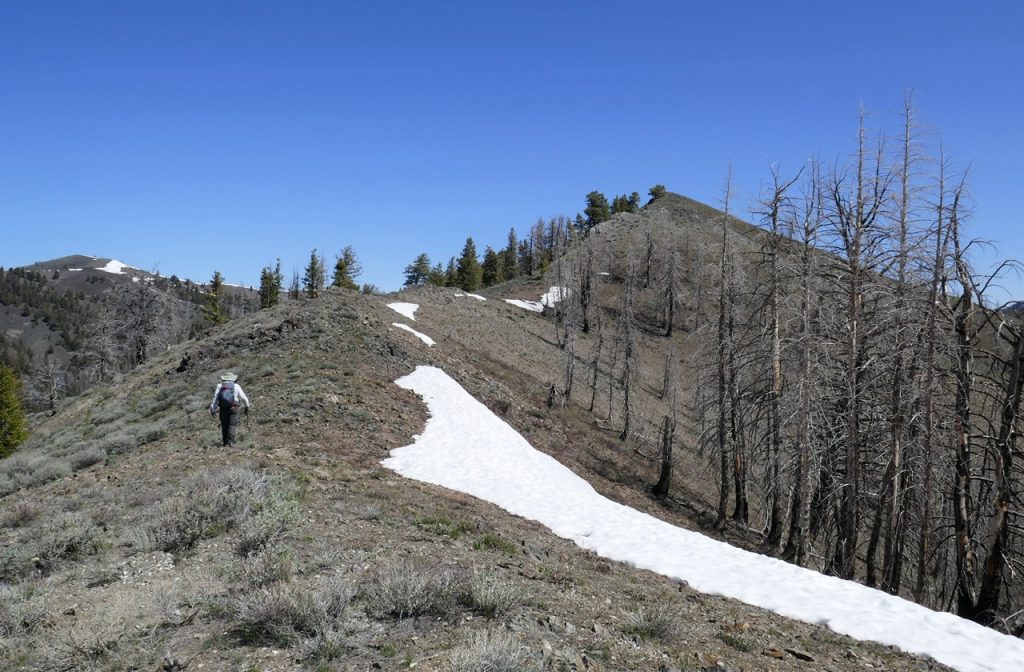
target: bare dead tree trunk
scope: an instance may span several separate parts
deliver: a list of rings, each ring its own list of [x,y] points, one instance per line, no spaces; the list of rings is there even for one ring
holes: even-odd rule
[[[940,155],[939,169],[938,198],[936,208],[935,245],[932,263],[932,273],[927,301],[924,332],[925,352],[923,364],[924,376],[923,420],[922,475],[918,498],[919,508],[919,530],[915,582],[913,593],[915,601],[924,604],[928,561],[931,551],[932,511],[933,451],[937,449],[936,379],[938,339],[938,304],[941,285],[945,272],[948,236],[945,224],[945,161]]]
[[[797,448],[797,470],[791,517],[790,532],[784,557],[792,559],[797,565],[804,566],[809,550],[809,535],[812,492],[811,455],[811,404],[813,328],[812,324],[813,280],[813,257],[821,213],[820,175],[816,163],[812,168],[808,190],[804,198],[800,255],[800,304],[799,313],[800,345],[800,368],[798,390],[799,400],[795,431]]]
[[[972,299],[973,285],[960,240],[957,210],[960,195],[956,193],[949,214],[956,272],[962,291],[954,311],[955,355],[955,390],[954,423],[955,446],[953,500],[956,571],[957,613],[969,618],[973,615],[977,599],[974,586],[976,563],[972,525],[974,514],[970,496],[972,439],[971,434],[973,359],[973,334],[974,308]]]
[[[780,498],[781,494],[782,413],[781,408],[783,383],[782,362],[782,342],[780,328],[780,303],[781,281],[778,262],[779,248],[782,236],[781,221],[783,210],[789,206],[786,193],[799,178],[800,172],[787,182],[781,179],[776,167],[772,166],[773,190],[771,198],[763,204],[766,208],[764,214],[769,224],[768,244],[764,252],[767,256],[769,264],[768,328],[770,343],[771,387],[768,395],[769,407],[769,428],[768,449],[769,471],[768,506],[768,527],[763,546],[771,554],[776,551],[781,540],[784,524]]]
[[[727,417],[726,404],[728,389],[728,383],[726,375],[726,366],[729,344],[727,336],[728,300],[726,285],[728,275],[727,264],[729,256],[728,217],[731,188],[731,166],[726,185],[721,231],[722,236],[720,260],[719,289],[719,302],[716,374],[717,405],[717,447],[720,459],[720,478],[719,499],[715,526],[720,529],[725,526],[730,487],[730,461],[727,428]]]
[[[874,228],[886,196],[889,179],[880,174],[882,160],[880,156],[875,159],[875,174],[873,178],[867,176],[864,118],[862,109],[859,131],[855,190],[852,201],[843,193],[841,176],[834,178],[831,187],[831,196],[844,253],[846,319],[845,368],[846,377],[845,424],[845,452],[843,462],[844,482],[839,485],[840,509],[835,550],[831,569],[841,578],[852,579],[856,571],[855,562],[861,518],[861,416],[864,399],[861,385],[865,352],[864,333],[864,288],[868,248],[872,245]]]
[[[635,295],[637,280],[636,270],[631,258],[629,265],[620,308],[619,325],[623,346],[623,371],[622,375],[623,395],[623,404],[622,408],[623,424],[619,437],[623,442],[629,437],[633,402],[631,398],[632,386],[637,375],[636,326],[634,312]]]
[[[653,495],[660,500],[667,497],[671,487],[673,443],[676,424],[674,411],[664,416],[662,424],[660,462],[660,473],[659,478],[652,490]]]

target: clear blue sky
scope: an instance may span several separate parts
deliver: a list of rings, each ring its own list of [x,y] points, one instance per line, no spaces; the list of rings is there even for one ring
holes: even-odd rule
[[[204,281],[219,269],[230,283],[257,283],[260,267],[280,256],[285,272],[302,267],[314,246],[333,256],[351,243],[366,267],[361,279],[391,290],[400,286],[403,267],[422,251],[439,261],[459,252],[468,234],[482,247],[502,244],[511,225],[521,233],[538,218],[580,211],[587,191],[644,194],[654,183],[716,205],[731,161],[741,214],[752,205],[773,161],[795,170],[815,151],[830,159],[850,152],[862,100],[874,127],[896,130],[904,91],[913,88],[921,122],[941,133],[946,150],[961,167],[971,164],[972,235],[999,241],[999,254],[1024,259],[1024,10],[1020,2],[734,2],[730,3],[553,1],[537,2],[60,2],[8,0],[0,4],[0,266],[14,266],[73,253],[113,257],[136,266]],[[1011,278],[1010,291],[1024,298],[1024,282]]]

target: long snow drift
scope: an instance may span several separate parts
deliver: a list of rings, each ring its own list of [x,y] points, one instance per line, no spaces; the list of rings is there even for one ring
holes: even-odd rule
[[[420,332],[415,330],[407,325],[400,323],[392,323],[392,326],[410,332],[427,345],[431,347],[435,345],[435,341],[430,337]]]
[[[601,496],[588,483],[551,457],[533,448],[525,439],[438,368],[421,366],[395,383],[424,397],[431,417],[413,445],[395,449],[382,464],[405,476],[463,492],[493,503],[510,512],[542,523],[555,533],[605,557],[686,581],[702,592],[734,598],[801,621],[823,625],[854,638],[890,644],[908,652],[927,655],[962,672],[1020,671],[1024,655],[1024,642],[947,613],[937,612],[882,592],[739,549],[667,523]]]
[[[388,303],[387,306],[410,320],[415,321],[415,313],[419,306],[419,304],[403,302]]]

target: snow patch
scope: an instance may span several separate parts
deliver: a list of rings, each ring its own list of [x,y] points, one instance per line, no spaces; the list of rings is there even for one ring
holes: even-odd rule
[[[990,672],[1018,670],[1024,657],[1024,642],[947,613],[936,612],[906,600],[855,583],[830,577],[775,559],[742,550],[667,523],[598,495],[591,485],[551,457],[534,449],[526,440],[437,367],[421,366],[395,383],[422,396],[431,414],[424,430],[411,445],[396,449],[381,464],[405,476],[467,493],[545,525],[556,534],[605,557],[686,581],[698,591],[734,598],[801,621],[820,624],[852,637],[893,645],[912,653],[927,655],[962,672]]]
[[[104,271],[113,274],[124,274],[124,268],[136,270],[124,263],[116,260],[109,260],[106,265],[95,270]]]
[[[411,333],[414,335],[427,345],[431,347],[435,345],[435,341],[433,339],[426,335],[413,329],[407,325],[400,323],[392,323],[392,326],[402,329]]]
[[[388,307],[405,317],[415,322],[415,313],[419,306],[417,303],[396,302],[387,304]]]
[[[484,297],[480,295],[472,293],[467,293],[466,296],[482,301],[488,300]]]
[[[548,307],[553,307],[555,303],[562,301],[568,298],[571,292],[569,288],[554,286],[549,288],[549,291],[543,295],[540,300],[541,304]]]
[[[534,301],[515,299],[504,299],[505,302],[533,312],[543,312],[545,307],[552,307],[558,302],[565,300],[570,295],[571,291],[569,288],[553,286],[549,288],[548,292],[542,295],[539,301]]]
[[[524,309],[535,312],[543,312],[544,305],[537,301],[533,301],[514,299],[504,299],[505,302]]]

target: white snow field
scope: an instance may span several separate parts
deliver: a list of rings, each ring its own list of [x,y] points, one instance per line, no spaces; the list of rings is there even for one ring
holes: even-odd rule
[[[388,303],[387,306],[410,320],[415,321],[415,313],[419,306],[419,304],[402,302]]]
[[[686,581],[702,592],[733,598],[802,621],[823,625],[854,638],[890,644],[908,652],[927,655],[962,672],[1010,672],[1024,668],[1024,642],[947,613],[936,612],[895,596],[727,545],[604,498],[585,481],[551,457],[533,448],[526,440],[437,367],[421,366],[395,383],[424,397],[430,415],[423,433],[411,445],[396,449],[381,464],[407,477],[447,487],[493,503],[514,514],[540,522],[556,534],[605,557]]]
[[[427,345],[431,347],[435,345],[435,341],[428,336],[415,330],[407,325],[400,323],[392,323],[392,326],[402,329],[411,333],[414,335]]]
[[[548,292],[542,295],[539,301],[535,301],[514,299],[504,299],[505,302],[533,312],[543,312],[544,307],[553,307],[554,304],[565,299],[569,296],[570,292],[569,288],[553,286],[549,288]]]
[[[96,269],[97,270],[103,271],[114,274],[124,274],[124,268],[133,268],[122,262],[115,260],[110,260],[106,265],[100,268]]]

